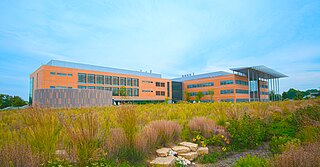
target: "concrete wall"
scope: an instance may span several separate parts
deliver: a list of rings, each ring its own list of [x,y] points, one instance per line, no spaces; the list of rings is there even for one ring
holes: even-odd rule
[[[82,107],[99,106],[103,106],[112,105],[112,92],[110,91],[104,90],[100,90],[78,89],[37,89],[34,91],[33,102],[33,106],[47,107],[54,108],[65,108]]]

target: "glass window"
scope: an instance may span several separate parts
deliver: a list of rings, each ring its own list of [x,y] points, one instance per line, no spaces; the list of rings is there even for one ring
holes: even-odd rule
[[[105,76],[105,82],[104,83],[108,85],[112,85],[112,76]]]
[[[187,88],[192,88],[205,87],[214,86],[214,83],[213,82],[209,82],[207,83],[195,84],[187,85]]]
[[[154,82],[152,81],[142,80],[142,82],[146,83],[150,83],[149,84]]]
[[[105,90],[112,91],[112,88],[110,87],[105,87]]]
[[[112,95],[115,96],[119,96],[119,88],[112,88]]]
[[[138,88],[134,88],[133,91],[133,96],[139,96],[139,89]]]
[[[86,74],[84,73],[78,73],[78,83],[86,83]]]
[[[248,82],[240,80],[236,80],[236,84],[243,85],[248,85]]]
[[[93,86],[88,86],[88,89],[95,89],[95,87]]]
[[[86,86],[82,86],[80,85],[79,84],[78,89],[86,89]]]
[[[127,92],[126,88],[124,87],[122,87],[118,90],[120,90],[120,96],[126,96]]]
[[[241,94],[248,94],[248,90],[236,89],[236,93]]]
[[[133,86],[139,86],[139,79],[135,78],[133,78]]]
[[[159,87],[160,87],[160,82],[156,82],[156,86]]]
[[[95,75],[93,74],[88,74],[88,83],[94,84],[95,82]]]
[[[68,87],[64,86],[56,86],[57,89],[66,89]]]
[[[115,85],[119,85],[119,77],[115,76],[113,76],[112,79],[112,84]]]
[[[156,91],[156,95],[159,96],[160,96],[161,92],[160,94],[160,91]]]
[[[100,90],[104,90],[104,87],[100,86],[96,86],[96,89]]]
[[[220,90],[220,94],[233,94],[234,92],[234,90],[232,89],[228,89],[230,90]]]
[[[165,96],[165,91],[161,91],[161,96]]]
[[[142,92],[154,92],[151,90],[142,90]]]
[[[132,96],[132,88],[127,88],[127,96]]]
[[[51,89],[55,88],[55,86],[50,86]]]
[[[126,86],[126,78],[124,77],[120,77],[120,85],[122,86]]]
[[[51,75],[55,75],[57,73],[53,72],[50,72]]]
[[[161,87],[165,87],[165,83],[161,82]]]
[[[104,76],[102,75],[96,75],[96,84],[104,84]]]
[[[224,85],[233,84],[234,83],[233,80],[223,80],[225,81],[220,81],[220,85]]]
[[[127,78],[127,86],[132,86],[132,78]]]
[[[66,76],[66,74],[64,73],[57,73],[58,76]]]
[[[68,89],[72,89],[72,87],[68,87]]]
[[[72,76],[72,74],[68,74],[68,76]]]

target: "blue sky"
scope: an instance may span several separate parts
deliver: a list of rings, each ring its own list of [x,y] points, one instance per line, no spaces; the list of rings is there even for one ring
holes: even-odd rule
[[[249,1],[245,0],[240,1],[188,0],[147,0],[143,1],[133,0],[122,1],[82,0],[54,0],[50,1],[0,0],[0,93],[20,96],[27,100],[29,85],[29,74],[36,70],[40,65],[55,59],[136,70],[152,70],[166,78],[173,78],[192,72],[196,74],[221,70],[229,71],[228,68],[246,66],[265,65],[290,76],[281,80],[281,91],[293,88],[304,90],[310,88],[320,88],[320,0],[305,1],[299,0],[288,1],[284,0]]]

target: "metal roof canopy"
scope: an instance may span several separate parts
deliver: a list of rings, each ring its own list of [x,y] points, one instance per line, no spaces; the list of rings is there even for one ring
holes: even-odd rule
[[[231,68],[230,70],[241,73],[246,74],[244,75],[248,76],[248,71],[253,71],[258,74],[260,78],[267,79],[279,78],[288,77],[288,76],[274,70],[263,65],[259,65],[259,66],[246,67],[238,68]]]
[[[181,82],[188,80],[192,80],[206,78],[210,78],[220,76],[230,75],[231,73],[226,72],[222,71],[218,71],[216,72],[206,73],[202,74],[187,76],[185,77],[173,78],[172,81]]]

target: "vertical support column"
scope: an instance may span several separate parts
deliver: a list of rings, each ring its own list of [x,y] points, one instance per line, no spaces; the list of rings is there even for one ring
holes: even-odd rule
[[[250,71],[248,68],[248,84],[249,98],[249,102],[251,102],[251,94],[250,91],[251,93],[250,89],[251,91],[250,86]]]

